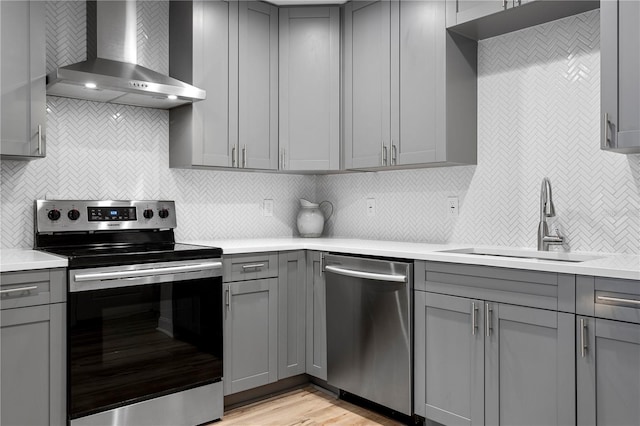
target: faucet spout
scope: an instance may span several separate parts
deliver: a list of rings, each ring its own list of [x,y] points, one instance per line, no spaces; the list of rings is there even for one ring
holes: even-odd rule
[[[540,220],[538,228],[538,239],[537,243],[539,251],[549,251],[549,245],[555,244],[559,245],[563,244],[564,238],[558,235],[555,236],[549,235],[547,221],[547,217],[555,217],[555,209],[553,204],[551,184],[549,179],[545,177],[542,182],[540,196]]]

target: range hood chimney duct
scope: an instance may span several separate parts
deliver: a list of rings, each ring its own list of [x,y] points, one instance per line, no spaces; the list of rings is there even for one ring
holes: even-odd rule
[[[182,105],[205,99],[206,95],[205,91],[186,83],[144,67],[137,65],[137,21],[135,0],[101,1],[90,0],[86,2],[87,20],[87,60],[59,68],[47,75],[47,94],[94,101],[164,109],[169,109]]]

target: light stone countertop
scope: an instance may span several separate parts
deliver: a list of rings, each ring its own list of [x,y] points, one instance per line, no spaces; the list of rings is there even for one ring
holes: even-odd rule
[[[42,269],[67,267],[68,263],[66,258],[61,257],[45,253],[41,251],[28,249],[0,249],[0,272],[24,271]]]
[[[564,262],[549,260],[516,258],[500,256],[474,255],[458,253],[443,253],[439,251],[446,250],[475,247],[468,244],[437,244],[337,238],[300,238],[285,237],[279,238],[238,239],[224,240],[197,240],[180,242],[200,245],[221,247],[225,255],[278,251],[302,250],[302,249],[361,255],[479,265],[583,275],[640,280],[640,256],[634,255],[599,253],[576,253],[592,255],[599,258],[582,262]],[[4,272],[66,267],[67,259],[30,249],[1,249],[0,254],[0,272]],[[504,247],[476,246],[484,248],[506,248]],[[525,249],[535,255],[536,249]]]
[[[474,247],[496,249],[505,249],[505,247],[487,246],[475,246],[468,244],[438,244],[335,238],[286,238],[270,238],[218,240],[204,240],[184,241],[187,243],[219,247],[223,249],[223,253],[229,255],[234,254],[297,250],[303,249],[363,255],[421,260],[490,266],[571,274],[640,280],[640,256],[636,255],[615,254],[594,252],[574,252],[578,254],[591,255],[598,258],[582,262],[564,262],[552,260],[533,259],[498,256],[476,255],[457,253],[443,253],[438,251]],[[534,255],[538,252],[534,249],[520,249],[529,251]]]

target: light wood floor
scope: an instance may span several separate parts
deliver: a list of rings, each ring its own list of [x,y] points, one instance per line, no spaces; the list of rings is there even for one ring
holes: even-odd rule
[[[255,403],[237,408],[224,413],[224,417],[222,421],[210,424],[209,426],[252,425],[266,426],[317,425],[396,425],[402,424],[378,414],[336,398],[313,387],[309,386],[302,389],[296,390]]]

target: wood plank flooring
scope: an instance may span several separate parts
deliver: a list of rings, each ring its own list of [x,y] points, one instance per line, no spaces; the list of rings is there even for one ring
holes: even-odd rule
[[[308,386],[258,402],[225,412],[223,420],[209,425],[210,426],[250,425],[271,426],[316,425],[378,425],[393,426],[403,424],[366,409],[336,398],[311,386]]]

